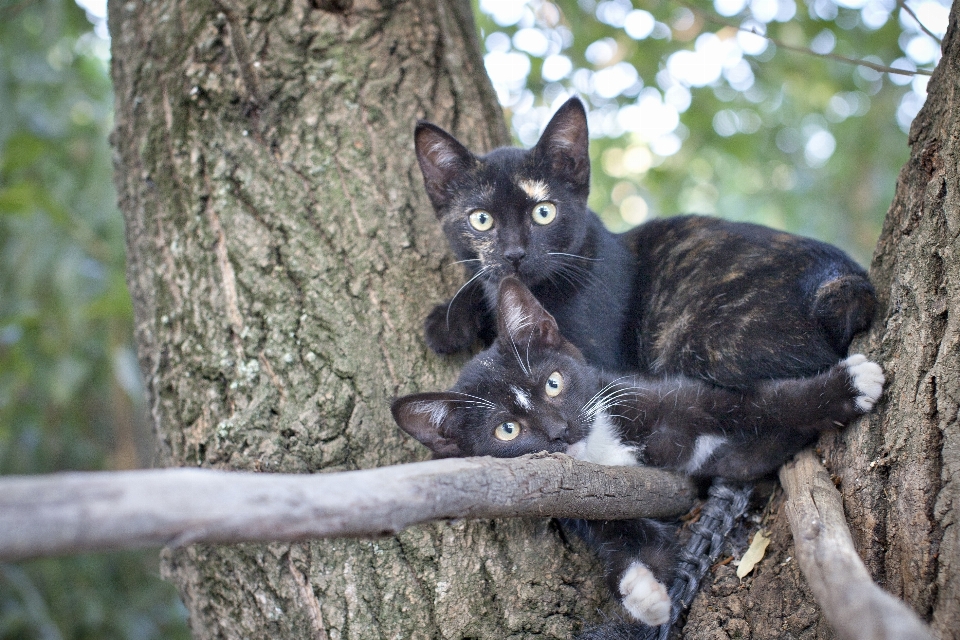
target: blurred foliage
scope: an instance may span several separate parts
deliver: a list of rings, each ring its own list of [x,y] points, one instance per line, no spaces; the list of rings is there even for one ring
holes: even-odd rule
[[[112,123],[112,95],[107,66],[108,42],[95,35],[91,22],[72,0],[0,1],[0,210],[0,474],[27,474],[57,471],[130,468],[147,464],[143,394],[132,344],[132,309],[124,278],[123,226],[112,181],[111,153],[107,139]],[[85,555],[0,566],[0,639],[55,638],[188,638],[184,611],[172,586],[159,580],[156,552]]]
[[[924,99],[927,76],[894,75],[786,49],[792,47],[860,59],[904,69],[931,68],[940,55],[936,44],[894,0],[647,0],[555,0],[479,0],[478,20],[488,69],[520,143],[532,145],[558,103],[573,93],[586,101],[590,115],[593,182],[591,205],[612,229],[621,230],[657,215],[704,213],[765,224],[834,242],[868,264],[899,170],[908,157],[906,129]],[[946,27],[947,1],[911,0],[927,27],[941,35]],[[765,33],[784,47],[747,32],[751,28]]]
[[[938,57],[933,42],[894,0],[677,0],[556,0],[478,0],[478,20],[488,68],[519,143],[532,144],[560,101],[574,92],[584,98],[590,112],[594,185],[591,204],[612,228],[621,229],[655,215],[698,212],[773,225],[836,242],[866,263],[907,152],[905,131],[923,99],[926,79],[891,75],[787,50],[741,30],[758,28],[785,45],[911,68],[932,66]],[[116,209],[107,136],[111,128],[112,99],[107,67],[109,45],[101,18],[95,32],[88,17],[70,0],[0,0],[0,365],[0,474],[128,468],[149,463],[143,399],[132,343],[132,309],[125,285],[122,219]],[[84,555],[0,566],[0,640],[78,638],[188,638],[184,611],[172,587],[159,580],[155,552]],[[945,29],[945,0],[909,0],[935,35]]]

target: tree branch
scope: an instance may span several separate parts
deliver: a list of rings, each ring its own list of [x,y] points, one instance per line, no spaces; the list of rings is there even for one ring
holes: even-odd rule
[[[914,19],[920,29],[926,34],[932,38],[938,43],[942,45],[942,40],[921,22],[913,10],[906,4],[905,0],[897,0],[897,5]]]
[[[828,622],[841,640],[932,640],[933,635],[912,609],[898,599],[879,588],[872,580],[865,566],[857,554],[845,520],[841,497],[824,468],[807,449],[781,468],[779,476],[787,494],[786,512],[791,526],[800,568]]]
[[[696,494],[689,480],[669,472],[641,467],[609,467],[576,461],[562,454],[539,454],[512,459],[479,458],[438,460],[368,470],[323,474],[264,474],[198,469],[172,469],[117,472],[67,473],[36,477],[25,476],[0,478],[0,561],[77,552],[206,542],[219,543],[282,541],[329,537],[357,537],[390,535],[412,525],[440,519],[524,516],[602,519],[676,516],[690,509]]]
[[[921,69],[911,70],[896,68],[862,59],[851,58],[832,53],[818,53],[807,47],[793,46],[759,31],[755,28],[743,26],[712,13],[684,0],[676,0],[677,4],[687,8],[700,16],[706,21],[731,28],[758,36],[767,40],[780,48],[802,54],[828,59],[847,64],[866,67],[879,72],[910,76],[917,75],[932,76],[932,70]]]

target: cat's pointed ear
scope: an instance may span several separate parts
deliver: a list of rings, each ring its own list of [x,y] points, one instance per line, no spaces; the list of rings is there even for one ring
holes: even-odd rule
[[[417,157],[423,176],[426,191],[434,206],[438,210],[447,206],[450,199],[448,184],[457,176],[470,167],[474,159],[471,153],[455,138],[437,126],[425,121],[419,121],[416,126],[414,138]]]
[[[563,104],[553,116],[540,138],[535,148],[538,157],[549,164],[552,171],[573,185],[577,191],[586,195],[589,191],[590,173],[589,144],[587,118],[583,104],[578,98],[574,97]]]
[[[456,426],[451,423],[456,419],[451,415],[455,398],[452,394],[442,392],[430,392],[405,396],[395,399],[391,405],[392,415],[400,428],[426,446],[439,458],[462,456],[459,444],[449,435]]]
[[[501,281],[498,298],[498,336],[511,340],[516,344],[528,344],[532,342],[548,347],[558,348],[564,345],[565,341],[562,337],[555,319],[543,307],[535,297],[519,279],[509,276]]]

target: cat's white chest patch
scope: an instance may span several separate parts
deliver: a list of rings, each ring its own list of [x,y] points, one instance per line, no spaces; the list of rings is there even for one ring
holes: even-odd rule
[[[600,413],[596,417],[589,433],[585,439],[568,446],[567,454],[577,459],[598,464],[613,466],[638,466],[636,447],[624,444],[612,421],[606,414]]]
[[[718,447],[722,446],[727,441],[723,437],[715,435],[702,435],[697,437],[694,446],[694,450],[689,460],[683,468],[687,473],[695,473],[702,466]]]

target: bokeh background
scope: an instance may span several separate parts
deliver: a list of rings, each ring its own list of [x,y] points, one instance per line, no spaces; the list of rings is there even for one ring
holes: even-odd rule
[[[900,168],[908,157],[907,131],[924,100],[928,75],[888,73],[882,67],[927,72],[937,64],[949,6],[946,0],[563,0],[474,0],[485,63],[518,144],[532,145],[555,108],[570,95],[579,95],[588,106],[594,171],[591,204],[611,229],[622,230],[654,217],[696,212],[761,223],[834,242],[867,265]],[[102,0],[0,0],[0,474],[31,474],[70,470],[127,469],[152,465],[153,449],[132,338],[132,309],[124,278],[124,238],[111,176],[112,93],[109,75],[110,42]],[[172,586],[160,581],[156,551],[75,556],[0,566],[0,639],[188,639],[185,612]],[[841,62],[837,57],[865,60],[882,69]]]

